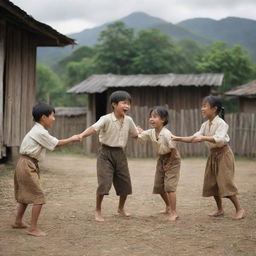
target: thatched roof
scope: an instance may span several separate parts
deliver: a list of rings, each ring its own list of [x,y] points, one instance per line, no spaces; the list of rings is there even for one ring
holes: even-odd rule
[[[223,80],[224,74],[169,74],[149,75],[140,74],[136,75],[117,75],[109,74],[97,75],[93,75],[79,84],[68,90],[68,93],[100,93],[105,91],[109,88],[118,87],[152,87],[159,86],[163,87],[184,86],[198,86],[196,87],[205,86],[221,86]]]
[[[85,115],[87,111],[87,108],[83,107],[57,107],[55,108],[56,114],[55,112],[56,116],[68,116],[68,117],[72,116],[76,116]]]
[[[36,20],[30,15],[8,0],[0,0],[0,5],[1,13],[5,18],[9,19],[10,23],[15,24],[32,33],[38,35],[38,39],[37,46],[64,46],[72,44],[75,44],[75,40],[68,37],[60,33],[49,26]]]
[[[254,80],[247,84],[239,86],[225,93],[225,96],[233,96],[240,97],[255,98],[256,96],[256,80]]]

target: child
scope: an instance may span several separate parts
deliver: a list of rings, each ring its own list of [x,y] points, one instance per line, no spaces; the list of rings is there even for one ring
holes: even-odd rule
[[[101,222],[105,221],[101,213],[101,206],[104,195],[108,195],[113,181],[113,184],[117,195],[120,196],[118,209],[118,213],[123,216],[129,216],[129,214],[125,212],[124,205],[128,194],[132,193],[131,183],[127,160],[124,150],[127,143],[128,135],[137,138],[137,130],[132,118],[126,115],[130,109],[131,102],[131,98],[130,94],[124,91],[114,91],[109,98],[113,109],[112,113],[103,116],[94,124],[79,135],[81,139],[97,132],[99,132],[99,141],[101,145],[97,159],[97,173],[98,185],[96,199],[96,205],[95,220]]]
[[[149,115],[150,117],[149,119],[152,129],[144,131],[139,128],[139,141],[144,141],[151,140],[159,156],[157,163],[155,177],[153,192],[155,194],[160,194],[166,205],[166,209],[162,213],[170,214],[168,220],[172,221],[176,221],[178,217],[176,210],[176,189],[178,182],[180,174],[180,157],[178,152],[175,146],[175,142],[171,141],[172,133],[164,126],[168,124],[168,112],[165,108],[160,106],[156,106],[151,110]]]
[[[203,99],[201,110],[203,117],[209,119],[203,123],[199,131],[190,137],[178,137],[174,136],[172,140],[186,142],[200,142],[205,141],[210,150],[210,154],[207,161],[205,172],[203,190],[203,196],[208,197],[213,196],[217,205],[217,211],[214,212],[208,215],[214,217],[223,216],[224,212],[221,198],[225,197],[230,199],[236,209],[236,213],[233,219],[241,219],[245,217],[245,211],[241,207],[237,197],[238,192],[233,180],[234,180],[234,156],[232,151],[228,144],[230,139],[227,133],[228,129],[228,125],[224,120],[224,109],[221,101],[218,97],[208,96]]]
[[[32,113],[35,123],[31,130],[25,136],[20,147],[20,157],[17,163],[14,176],[15,194],[15,198],[19,204],[15,222],[12,226],[14,228],[28,228],[22,221],[22,219],[28,204],[33,204],[31,222],[31,224],[27,231],[28,235],[39,236],[45,236],[46,234],[37,227],[37,222],[42,206],[45,202],[44,195],[40,185],[38,161],[40,161],[44,158],[46,149],[53,150],[56,146],[60,146],[76,141],[80,141],[78,134],[66,139],[60,140],[50,135],[46,129],[51,128],[55,120],[55,109],[43,103],[41,103],[34,106]]]

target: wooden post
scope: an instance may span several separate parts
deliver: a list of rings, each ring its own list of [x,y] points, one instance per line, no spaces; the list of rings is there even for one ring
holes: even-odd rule
[[[6,151],[4,146],[3,145],[3,111],[4,99],[3,95],[4,91],[4,72],[5,54],[5,24],[4,22],[0,20],[0,158],[3,158],[1,157],[6,156]]]

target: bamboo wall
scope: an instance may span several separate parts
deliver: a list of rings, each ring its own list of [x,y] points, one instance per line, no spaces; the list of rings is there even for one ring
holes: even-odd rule
[[[241,113],[237,114],[232,113],[225,116],[225,120],[229,125],[229,135],[231,139],[230,145],[237,156],[256,157],[256,114]],[[203,122],[200,110],[196,109],[176,111],[170,109],[169,112],[170,120],[167,127],[176,135],[187,136],[191,135],[200,129],[201,123]],[[57,117],[55,125],[51,132],[55,136],[58,138],[65,138],[75,134],[79,133],[89,126],[86,115],[82,116],[76,117]],[[128,145],[126,150],[129,157],[156,157],[151,144],[151,143],[140,144],[133,139],[129,139]],[[205,156],[208,154],[208,150],[204,143],[189,144],[183,143],[178,143],[177,146],[182,156],[182,157],[189,156]],[[140,125],[144,129],[148,129],[149,127],[148,119],[149,107],[132,107],[132,108],[130,115],[134,118],[133,119],[136,125]],[[93,135],[92,139],[92,143],[86,138],[78,145],[83,148],[84,152],[89,153],[96,152],[99,145],[97,135]],[[91,143],[91,151],[88,147],[88,143]]]

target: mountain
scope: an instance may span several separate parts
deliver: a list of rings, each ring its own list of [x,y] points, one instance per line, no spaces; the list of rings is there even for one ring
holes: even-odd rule
[[[37,52],[39,61],[45,64],[50,65],[57,62],[64,57],[68,55],[75,49],[83,45],[92,46],[96,44],[101,31],[105,30],[109,24],[113,23],[111,22],[91,29],[86,29],[78,33],[69,34],[68,36],[75,39],[78,43],[76,47],[68,46],[63,48],[51,47],[39,47]],[[168,23],[161,18],[154,17],[142,12],[135,12],[119,20],[125,23],[127,27],[133,28],[137,31],[143,29],[149,28],[162,23]]]
[[[199,34],[204,37],[208,38],[213,41],[225,41],[231,45],[235,44],[239,44],[243,46],[248,49],[253,58],[256,59],[256,21],[254,20],[235,17],[228,17],[220,20],[216,20],[204,18],[199,18],[189,19],[181,22],[177,24],[177,25],[197,34]]]
[[[225,41],[231,45],[235,44],[239,44],[247,48],[252,59],[256,60],[256,21],[248,19],[234,17],[230,17],[220,20],[216,20],[205,18],[199,18],[189,19],[176,24],[169,23],[162,19],[154,17],[142,12],[135,12],[121,19],[127,26],[133,28],[136,32],[142,29],[159,28],[164,33],[169,35],[176,40],[183,39],[191,39],[200,44],[206,44],[213,41]],[[91,29],[86,29],[78,33],[70,34],[69,37],[76,39],[79,44],[74,47],[69,46],[64,48],[50,47],[42,47],[38,49],[38,61],[47,65],[54,66],[59,60],[68,55],[75,49],[84,45],[91,46],[96,44],[101,31],[105,30],[110,23],[107,23]]]
[[[197,34],[189,31],[188,30],[178,26],[171,24],[160,18],[154,17],[142,12],[135,12],[119,20],[125,23],[127,27],[134,28],[135,31],[138,31],[142,29],[147,29],[157,27],[165,33],[170,35],[175,39],[185,38],[194,40],[199,43],[205,43],[210,41]],[[68,55],[75,49],[83,45],[92,46],[96,44],[101,31],[105,30],[110,22],[105,24],[91,29],[86,29],[78,33],[67,35],[70,37],[75,39],[80,44],[74,47],[68,46],[63,48],[49,47],[42,47],[38,49],[38,57],[40,62],[49,65],[53,65],[59,61],[59,60]]]

